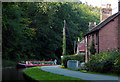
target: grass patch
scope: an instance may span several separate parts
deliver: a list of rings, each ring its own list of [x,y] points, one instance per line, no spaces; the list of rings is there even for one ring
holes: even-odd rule
[[[93,72],[88,71],[84,70],[79,70],[81,69],[76,70],[68,68],[66,68],[63,66],[61,66],[61,68],[70,70],[75,71],[79,71],[80,72],[93,74],[104,75],[115,76],[120,77],[120,75],[114,74],[101,73]]]
[[[40,67],[31,67],[33,68],[29,68],[22,71],[28,76],[29,77],[30,77],[35,80],[81,80],[83,82],[91,82],[89,81],[83,80],[79,78],[75,78],[62,75],[52,73],[41,70]]]

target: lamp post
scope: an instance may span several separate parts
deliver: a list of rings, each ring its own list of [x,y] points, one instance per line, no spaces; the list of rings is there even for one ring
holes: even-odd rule
[[[61,56],[61,65],[63,65],[63,56]]]
[[[76,42],[75,40],[74,43],[74,54],[75,54]]]

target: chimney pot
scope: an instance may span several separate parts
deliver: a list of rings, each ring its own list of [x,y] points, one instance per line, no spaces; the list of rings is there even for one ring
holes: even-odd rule
[[[89,31],[90,31],[96,26],[96,22],[89,22]]]
[[[107,3],[106,8],[108,8],[108,4]]]
[[[109,8],[111,8],[111,4],[109,4]]]

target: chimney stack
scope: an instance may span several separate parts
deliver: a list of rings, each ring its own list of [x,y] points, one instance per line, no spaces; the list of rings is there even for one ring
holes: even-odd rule
[[[111,4],[106,4],[106,8],[101,8],[101,22],[108,18],[108,17],[112,15],[112,11]]]
[[[96,22],[89,22],[89,31],[91,31],[95,26],[96,28]]]

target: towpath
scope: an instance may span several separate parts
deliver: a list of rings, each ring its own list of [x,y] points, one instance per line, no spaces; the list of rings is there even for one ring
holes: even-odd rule
[[[103,81],[112,82],[120,82],[120,77],[115,76],[101,75],[96,74],[82,73],[83,72],[69,70],[60,68],[60,65],[55,65],[57,66],[45,66],[41,67],[42,70],[53,73],[62,75],[72,77],[80,78],[84,80],[91,80],[97,82],[95,81],[100,82],[97,80],[101,80],[103,82]]]

